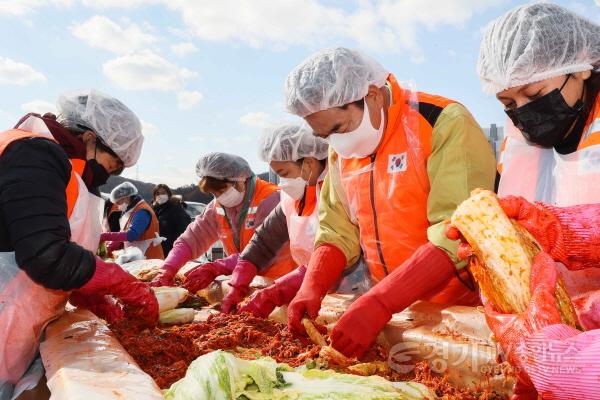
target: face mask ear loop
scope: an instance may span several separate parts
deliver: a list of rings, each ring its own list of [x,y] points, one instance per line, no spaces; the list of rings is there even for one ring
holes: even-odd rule
[[[562,85],[559,90],[561,93],[562,91],[562,90],[565,86],[566,84],[569,80],[571,76],[571,74],[567,74],[567,77]]]

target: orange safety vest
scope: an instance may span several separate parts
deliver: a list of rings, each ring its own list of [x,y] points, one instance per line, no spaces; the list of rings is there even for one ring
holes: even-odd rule
[[[149,212],[151,217],[151,223],[138,240],[139,241],[150,240],[156,238],[156,233],[159,233],[159,223],[153,209],[142,199],[131,211],[128,219],[122,231],[128,231],[135,213],[140,210],[145,210]],[[148,259],[165,259],[161,243],[157,245],[150,244],[145,253],[145,257]]]
[[[66,188],[67,207],[67,217],[69,218],[73,211],[79,192],[79,186],[75,174],[82,176],[86,161],[79,159],[70,159],[72,166],[72,168],[69,181]],[[0,157],[10,144],[16,141],[31,138],[42,138],[56,142],[54,138],[48,135],[30,132],[18,129],[14,129],[3,132],[0,136]]]
[[[255,221],[257,211],[260,204],[273,193],[278,191],[278,186],[272,183],[256,178],[255,186],[253,196],[248,207],[248,211],[242,225],[241,230],[238,234],[239,240],[239,248],[235,245],[234,234],[232,228],[228,222],[225,210],[222,206],[217,203],[216,213],[219,225],[219,237],[223,245],[226,254],[229,255],[241,252],[246,246],[254,234],[256,228]],[[296,268],[296,265],[291,256],[289,242],[285,246],[280,249],[274,261],[261,275],[270,278],[275,279],[284,275]]]
[[[377,152],[369,157],[348,159],[340,158],[340,167],[341,183],[348,200],[350,210],[359,227],[361,247],[372,277],[377,281],[382,279],[405,261],[422,245],[428,242],[427,230],[430,225],[427,215],[427,205],[430,186],[427,170],[427,160],[431,153],[433,127],[443,108],[455,101],[441,97],[422,93],[416,93],[416,99],[408,99],[409,92],[400,87],[392,74],[387,80],[391,84],[393,103],[388,110],[387,126]],[[419,104],[416,110],[413,100],[417,100]]]

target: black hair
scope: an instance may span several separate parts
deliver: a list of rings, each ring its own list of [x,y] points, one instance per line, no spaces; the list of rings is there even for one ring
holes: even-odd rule
[[[171,196],[172,198],[172,192],[170,188],[165,184],[158,184],[153,188],[152,195],[154,199],[157,195],[158,191],[162,189],[166,191],[170,199]]]

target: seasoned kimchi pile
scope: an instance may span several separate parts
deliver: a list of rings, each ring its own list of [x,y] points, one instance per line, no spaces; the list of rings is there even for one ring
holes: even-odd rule
[[[184,376],[189,365],[198,357],[216,350],[224,350],[231,351],[240,358],[252,359],[267,356],[279,362],[295,367],[305,364],[333,369],[339,372],[361,374],[345,363],[337,365],[335,358],[328,359],[326,365],[320,364],[323,360],[319,356],[321,347],[312,343],[308,338],[294,336],[285,325],[274,321],[258,318],[246,313],[232,315],[219,313],[210,315],[206,322],[189,324],[180,326],[161,326],[140,331],[127,324],[116,324],[110,327],[117,338],[142,369],[152,377],[161,389],[168,388]],[[443,378],[432,376],[426,364],[419,364],[412,376],[401,375],[389,369],[373,372],[393,381],[415,380],[435,389],[442,398],[465,400],[477,399],[481,400],[502,399],[484,391],[465,391],[457,389],[451,385]],[[373,362],[386,363],[388,354],[382,346],[374,345],[361,360],[355,360],[354,364]]]

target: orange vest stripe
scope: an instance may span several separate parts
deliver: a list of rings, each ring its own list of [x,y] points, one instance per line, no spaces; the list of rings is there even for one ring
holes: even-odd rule
[[[151,217],[151,223],[138,240],[141,241],[146,240],[155,239],[155,233],[159,233],[159,223],[153,209],[143,200],[134,207],[123,230],[127,231],[131,224],[133,217],[138,210],[145,210],[149,212]],[[147,259],[165,259],[161,243],[155,246],[151,244],[146,251],[145,255]]]
[[[85,160],[71,159],[72,168],[70,178],[66,188],[67,210],[67,217],[70,217],[72,213],[79,194],[79,186],[75,173],[82,175],[85,164]],[[35,133],[17,129],[11,129],[0,134],[0,157],[9,145],[16,141],[31,138],[42,138],[57,142],[54,138],[44,134]]]
[[[577,150],[581,150],[585,148],[600,144],[600,94],[598,94],[583,131],[583,134],[581,139]]]
[[[242,226],[239,236],[240,249],[237,249],[234,242],[232,229],[227,222],[225,213],[223,208],[217,204],[217,215],[220,231],[219,235],[226,254],[229,255],[240,252],[246,247],[253,235],[256,227],[254,221],[257,209],[260,204],[273,193],[278,191],[277,185],[257,178],[253,197],[248,207],[248,212]],[[276,258],[268,269],[261,273],[262,276],[274,279],[284,275],[297,267],[290,254],[289,242],[278,252]]]
[[[417,92],[418,111],[406,97],[408,93],[400,87],[392,74],[387,80],[391,84],[393,103],[388,110],[388,122],[379,148],[376,154],[369,157],[358,159],[340,159],[340,168],[342,185],[347,196],[352,212],[356,214],[360,231],[361,248],[373,278],[378,282],[409,258],[419,246],[427,243],[427,229],[430,225],[427,216],[427,205],[430,185],[426,165],[431,152],[433,125],[444,108],[455,101],[438,96]],[[414,131],[418,143],[409,143],[404,129],[405,117],[411,114],[415,123]]]

